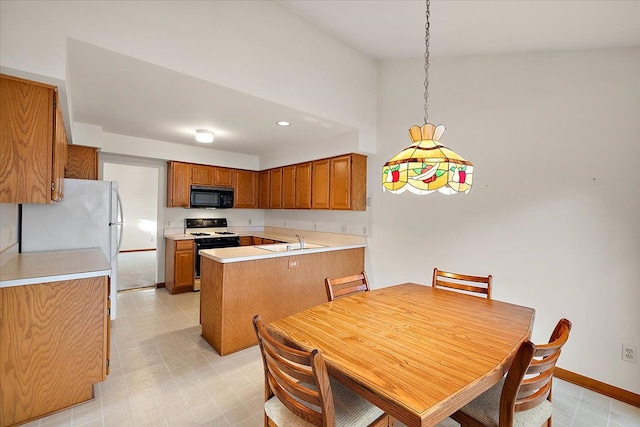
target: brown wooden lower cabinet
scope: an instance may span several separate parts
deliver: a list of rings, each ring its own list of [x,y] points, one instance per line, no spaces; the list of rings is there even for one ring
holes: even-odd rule
[[[2,390],[0,394],[0,426],[5,427],[23,423],[94,398],[93,385],[106,380],[108,355],[108,276],[0,288],[0,382]]]
[[[257,343],[251,320],[255,314],[260,314],[265,322],[271,322],[327,301],[324,281],[325,277],[339,277],[360,273],[364,267],[364,248],[351,249],[303,254],[238,262],[220,263],[206,257],[202,257],[201,270],[200,314],[202,329],[202,337],[221,355],[229,354],[251,346]]]
[[[253,236],[240,236],[240,246],[249,246],[253,245]]]
[[[194,270],[195,252],[194,241],[190,239],[186,240],[177,240],[165,239],[165,286],[170,293],[173,294],[192,291],[194,283]]]

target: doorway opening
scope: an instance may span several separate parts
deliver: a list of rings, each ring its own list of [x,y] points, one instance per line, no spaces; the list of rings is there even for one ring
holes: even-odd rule
[[[119,291],[149,287],[155,287],[157,282],[157,244],[156,240],[158,207],[158,168],[105,162],[103,164],[103,180],[119,181],[119,190],[122,201],[124,216],[124,227],[123,238],[118,258],[118,271],[117,290]]]

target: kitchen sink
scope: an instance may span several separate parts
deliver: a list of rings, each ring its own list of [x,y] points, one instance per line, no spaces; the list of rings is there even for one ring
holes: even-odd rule
[[[264,245],[257,245],[254,247],[265,250],[272,252],[279,252],[294,251],[304,249],[312,249],[326,247],[325,245],[321,245],[312,243],[305,242],[302,249],[299,243],[284,243]]]

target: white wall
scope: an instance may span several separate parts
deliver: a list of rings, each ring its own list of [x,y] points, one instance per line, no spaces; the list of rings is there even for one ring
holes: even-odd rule
[[[433,268],[494,276],[494,298],[536,308],[534,341],[545,342],[558,319],[564,316],[573,322],[572,334],[558,363],[561,367],[640,394],[640,365],[621,361],[621,343],[640,344],[640,285],[640,204],[635,173],[640,167],[640,48],[616,50],[599,50],[500,56],[434,58],[430,75],[430,119],[449,127],[440,141],[474,163],[474,186],[469,195],[444,196],[438,193],[420,197],[407,193],[396,195],[381,192],[381,165],[408,144],[407,129],[414,124],[422,124],[423,74],[422,61],[385,61],[380,64],[378,148],[379,155],[370,159],[368,181],[375,184],[367,265],[368,273],[375,287],[407,281],[429,283]]]
[[[106,181],[118,181],[120,195],[122,200],[124,216],[124,223],[123,238],[120,251],[152,249],[156,248],[158,193],[158,169],[151,167],[127,165],[104,162],[102,169],[102,179]]]
[[[0,255],[6,252],[17,252],[18,224],[18,205],[14,204],[0,203]]]

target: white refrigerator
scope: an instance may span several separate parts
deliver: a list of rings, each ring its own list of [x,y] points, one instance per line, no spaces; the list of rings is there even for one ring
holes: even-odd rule
[[[110,284],[111,288],[111,318],[115,320],[117,311],[117,258],[122,240],[123,226],[123,211],[116,181],[107,181],[64,179],[64,196],[61,202],[49,204],[22,204],[21,223],[21,249],[22,253],[58,250],[101,248],[111,264]]]

